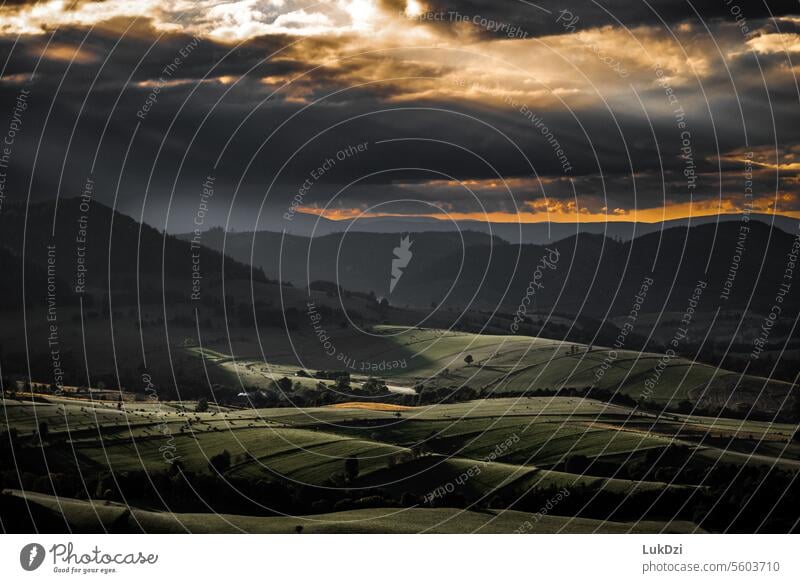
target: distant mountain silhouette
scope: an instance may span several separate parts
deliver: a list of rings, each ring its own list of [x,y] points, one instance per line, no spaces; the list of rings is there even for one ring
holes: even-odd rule
[[[250,263],[264,270],[272,278],[300,285],[319,280],[334,282],[347,289],[375,293],[378,297],[389,294],[394,249],[400,244],[402,234],[365,233],[359,232],[329,234],[314,239],[265,231],[256,232],[255,239],[250,232],[226,233],[217,227],[202,234],[203,244],[226,254],[242,262]],[[410,270],[417,261],[427,265],[443,259],[461,261],[461,247],[508,245],[503,240],[480,233],[468,231],[460,233],[432,232],[416,233],[412,234]],[[178,235],[183,240],[192,239],[190,234]]]
[[[769,312],[783,277],[794,236],[754,220],[748,224],[749,232],[741,232],[742,223],[730,221],[689,227],[673,227],[624,242],[593,234],[581,234],[547,245],[515,245],[473,231],[460,233],[430,232],[411,234],[413,256],[389,300],[396,305],[428,306],[444,301],[447,306],[514,309],[520,303],[542,257],[553,251],[559,257],[555,268],[544,269],[532,301],[537,309],[598,317],[627,314],[645,277],[653,278],[643,311],[684,311],[699,280],[708,284],[696,309],[703,311],[725,309]],[[266,232],[226,234],[217,228],[204,234],[204,243],[221,251],[224,239],[225,253],[262,268],[268,277],[285,279],[303,286],[309,279],[335,281],[347,289],[388,295],[393,249],[401,238],[396,234],[354,232],[310,238]],[[797,312],[799,294],[789,295],[784,306],[784,314]]]
[[[23,258],[9,249],[0,246],[0,265],[3,275],[0,279],[0,310],[22,310],[23,287],[21,283],[25,274],[25,288],[28,292],[28,305],[40,306],[46,304],[46,295],[42,292],[47,289],[48,277],[45,267],[27,260],[23,262]],[[55,283],[57,288],[68,289],[65,281],[56,278]],[[74,301],[72,294],[68,291],[63,299],[68,303]]]
[[[403,233],[408,232],[446,232],[469,231],[497,236],[510,243],[535,244],[545,244],[581,234],[596,234],[623,241],[675,227],[697,226],[715,223],[739,223],[742,219],[740,214],[725,214],[675,219],[652,223],[628,221],[586,222],[561,222],[507,223],[470,220],[449,221],[426,217],[363,217],[356,219],[334,220],[297,212],[291,222],[284,220],[281,213],[265,214],[259,217],[259,231],[281,232],[285,230],[288,234],[304,237],[312,236],[316,237],[345,232]],[[750,221],[774,226],[788,233],[795,233],[797,220],[786,216],[765,214],[750,214]]]
[[[337,233],[313,238],[269,232],[227,234],[219,228],[204,232],[191,244],[192,235],[170,236],[98,203],[82,208],[77,198],[59,201],[53,234],[54,202],[5,207],[0,215],[0,254],[4,275],[1,285],[4,369],[17,374],[31,364],[36,378],[51,378],[47,310],[49,288],[56,286],[62,367],[68,369],[70,382],[82,382],[84,358],[84,327],[90,341],[91,365],[111,384],[109,347],[121,346],[119,355],[136,354],[140,348],[152,355],[162,355],[159,374],[171,381],[174,373],[185,387],[200,382],[189,373],[173,372],[168,358],[170,345],[196,335],[196,316],[203,318],[202,333],[224,338],[232,325],[243,343],[255,337],[255,326],[300,329],[308,322],[301,316],[308,296],[325,308],[329,322],[348,328],[342,305],[364,325],[378,323],[413,324],[437,307],[427,326],[501,334],[516,333],[611,346],[622,325],[608,319],[627,315],[638,301],[643,313],[673,312],[659,321],[657,336],[647,341],[647,330],[631,331],[624,347],[662,352],[680,317],[689,307],[705,314],[704,324],[711,333],[710,316],[718,309],[755,315],[737,334],[735,356],[724,356],[712,342],[703,347],[705,361],[741,369],[763,315],[772,309],[787,271],[787,256],[792,250],[796,235],[752,221],[744,234],[741,221],[666,229],[626,241],[584,232],[547,245],[513,244],[481,232]],[[791,288],[781,303],[782,313],[770,341],[772,351],[793,334],[787,329],[798,310],[798,289]],[[122,360],[122,385],[136,384],[142,363],[135,357]],[[202,303],[191,301],[193,267],[198,256],[202,278]],[[772,355],[750,365],[750,373],[771,374]],[[679,352],[691,357],[704,332],[694,329],[695,338],[683,343]],[[26,297],[27,338],[20,309],[23,289]],[[403,267],[393,272],[398,247],[403,249]],[[521,308],[523,320],[516,332],[511,324]],[[782,379],[794,374],[792,361],[787,361]],[[699,281],[706,286],[701,296],[692,299]],[[643,280],[653,281],[644,296],[640,295]],[[296,289],[270,283],[293,282]],[[302,286],[311,283],[310,295]]]
[[[653,233],[622,243],[594,235],[579,235],[548,246],[524,245],[499,246],[490,251],[487,247],[470,247],[468,261],[451,296],[451,301],[461,305],[477,293],[478,301],[486,305],[514,306],[524,295],[536,263],[553,248],[560,256],[557,269],[545,271],[542,281],[543,287],[535,293],[537,307],[568,313],[579,313],[600,317],[607,313],[613,316],[628,313],[645,277],[652,277],[653,284],[648,291],[643,311],[684,311],[698,282],[706,282],[707,286],[697,307],[698,311],[713,311],[717,308],[766,313],[771,309],[786,269],[787,257],[794,241],[791,235],[759,223],[751,223],[740,258],[736,254],[740,231],[739,223],[720,223],[687,228],[672,228],[660,233]],[[399,297],[423,303],[442,296],[457,276],[457,256],[453,254],[431,264],[410,266],[398,289]],[[798,293],[787,297],[783,305],[784,315],[797,313]],[[732,272],[733,276],[727,300],[720,297]]]
[[[141,293],[152,295],[160,301],[162,291],[176,299],[189,299],[192,289],[192,274],[195,256],[204,282],[209,284],[222,279],[223,255],[209,248],[193,249],[190,243],[161,232],[95,201],[82,208],[80,198],[61,199],[57,208],[53,202],[35,203],[26,208],[22,205],[7,205],[0,216],[0,246],[9,257],[25,257],[27,266],[39,266],[35,269],[26,269],[26,293],[32,303],[45,296],[40,273],[51,262],[60,283],[57,290],[59,304],[77,293],[101,296],[113,291],[116,305],[134,304],[136,299],[137,281]],[[249,266],[229,258],[225,262],[225,280],[254,278],[257,282],[266,280],[260,270],[252,271]],[[11,278],[7,285],[21,287],[22,277]]]

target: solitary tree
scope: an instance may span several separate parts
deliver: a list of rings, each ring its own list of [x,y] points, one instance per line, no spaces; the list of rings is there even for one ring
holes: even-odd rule
[[[565,462],[565,472],[576,474],[582,474],[590,464],[588,458],[584,455],[578,454],[567,458]]]
[[[345,475],[348,482],[352,482],[358,477],[360,469],[359,466],[359,461],[357,457],[350,457],[345,460]]]
[[[283,393],[287,393],[292,391],[292,382],[288,377],[283,377],[276,382],[279,388]]]
[[[39,434],[42,441],[44,441],[48,439],[49,435],[49,426],[47,422],[43,421],[39,424]]]
[[[475,360],[474,359],[471,354],[469,354],[464,358],[464,362],[468,365],[473,364],[471,363]]]
[[[227,450],[223,450],[221,453],[211,457],[209,461],[209,470],[213,473],[217,473],[222,474],[230,468],[231,462],[231,458],[230,454]]]
[[[197,412],[207,412],[209,408],[207,399],[205,398],[200,398],[197,403],[195,410]]]

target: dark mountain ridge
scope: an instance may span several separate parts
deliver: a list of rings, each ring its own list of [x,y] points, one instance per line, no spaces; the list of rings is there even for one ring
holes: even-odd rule
[[[221,251],[224,239],[225,253],[262,268],[268,277],[284,279],[301,286],[312,280],[334,281],[348,289],[388,296],[391,304],[424,307],[441,303],[453,307],[470,306],[483,309],[499,306],[513,310],[523,298],[532,279],[540,277],[533,299],[537,310],[553,310],[563,313],[584,313],[593,317],[627,314],[643,283],[653,279],[645,297],[646,311],[683,311],[699,282],[703,287],[699,311],[742,310],[765,313],[770,310],[786,273],[796,236],[757,221],[712,223],[690,227],[675,227],[623,241],[593,234],[577,234],[547,245],[515,245],[478,233],[410,233],[412,256],[391,294],[389,292],[394,248],[399,245],[402,235],[367,233],[333,234],[313,239],[267,232],[225,234],[220,228],[203,234],[203,243]],[[787,295],[783,310],[788,314],[798,311],[798,293]],[[558,257],[544,269],[538,268],[543,257]]]

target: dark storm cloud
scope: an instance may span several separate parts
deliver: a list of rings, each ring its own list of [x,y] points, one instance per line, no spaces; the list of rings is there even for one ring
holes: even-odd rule
[[[123,81],[132,75],[132,81],[158,79],[165,66],[174,61],[195,37],[189,34],[159,33],[143,22],[123,35],[124,30],[76,28],[60,28],[52,35],[23,38],[17,40],[13,53],[14,39],[0,38],[0,50],[8,51],[11,56],[4,75],[30,73],[37,64],[41,83],[57,85],[68,66],[76,77],[93,77],[102,66],[104,81]],[[283,74],[301,71],[305,66],[297,61],[273,59],[265,63],[268,56],[288,46],[292,40],[283,37],[273,36],[254,39],[240,46],[226,46],[203,38],[191,52],[191,58],[186,57],[172,79],[199,79],[209,74],[216,76],[233,75],[238,76],[252,69],[251,76]],[[66,48],[59,59],[52,58],[46,50],[54,46],[69,47],[75,50],[75,62],[69,63],[73,55]],[[71,83],[79,92],[87,88],[72,78]],[[70,91],[70,83],[64,88]]]
[[[742,2],[719,0],[651,0],[647,2],[636,2],[629,0],[540,0],[533,2],[514,0],[495,1],[491,0],[433,0],[426,3],[426,13],[412,20],[445,29],[451,29],[464,23],[477,35],[502,38],[521,38],[521,35],[509,35],[509,28],[500,28],[503,23],[519,28],[530,37],[563,34],[567,26],[572,31],[608,26],[624,26],[629,27],[646,26],[671,27],[680,22],[689,21],[695,22],[720,20],[734,22],[738,14],[748,20],[757,20],[799,13],[796,0],[759,0],[752,2]]]
[[[9,113],[23,83],[39,62],[23,129],[12,154],[8,202],[24,200],[34,159],[33,199],[79,194],[96,156],[97,198],[110,203],[119,184],[118,207],[138,216],[149,184],[145,218],[183,232],[191,226],[201,185],[209,174],[216,176],[217,192],[209,224],[224,222],[238,184],[235,216],[251,219],[246,210],[259,206],[273,183],[266,205],[278,213],[287,207],[305,182],[313,177],[301,203],[323,207],[340,188],[354,181],[337,199],[335,206],[360,207],[399,197],[446,203],[451,211],[473,212],[480,208],[467,187],[442,185],[447,176],[479,183],[473,188],[488,211],[512,211],[515,203],[540,201],[543,196],[568,201],[574,196],[568,178],[595,209],[658,207],[666,201],[710,200],[742,190],[741,164],[726,160],[719,176],[719,155],[749,147],[786,147],[800,142],[799,125],[785,122],[796,114],[797,88],[786,80],[786,54],[750,54],[735,24],[710,24],[725,47],[740,43],[741,54],[726,57],[733,81],[718,62],[698,80],[676,81],[675,91],[686,111],[691,160],[685,159],[685,144],[663,87],[655,83],[653,75],[631,77],[648,109],[646,115],[629,89],[606,96],[609,108],[599,99],[572,108],[526,102],[534,119],[505,102],[462,98],[451,93],[405,97],[415,82],[391,78],[422,78],[435,81],[458,70],[452,63],[430,64],[418,59],[402,60],[346,54],[335,60],[323,59],[349,38],[313,38],[287,48],[294,38],[267,35],[247,40],[237,48],[190,34],[160,33],[142,21],[121,39],[126,23],[96,29],[62,28],[55,35],[23,37],[16,43],[0,86],[1,111]],[[456,9],[500,18],[537,12],[514,1],[500,4],[461,2]],[[764,195],[795,187],[763,170],[755,178],[755,187]],[[658,12],[669,24],[686,20],[688,4],[654,3]],[[626,24],[659,24],[642,3],[625,12]],[[590,3],[582,3],[581,26],[603,26],[603,12]],[[311,174],[350,146],[365,143],[366,150],[335,163],[317,179]],[[770,26],[763,7],[747,6],[755,30]],[[503,190],[484,185],[499,175],[515,182],[513,200]],[[696,4],[707,18],[722,16],[719,1],[714,7]],[[192,49],[173,72],[164,69],[191,45]],[[540,126],[548,128],[564,155],[560,158]],[[791,9],[785,3],[770,3],[775,15]],[[690,163],[697,182],[690,188],[686,173]],[[538,34],[560,32],[548,23]],[[10,50],[13,40],[3,38],[1,48]],[[619,2],[603,3],[613,13]],[[562,4],[541,3],[552,10]]]

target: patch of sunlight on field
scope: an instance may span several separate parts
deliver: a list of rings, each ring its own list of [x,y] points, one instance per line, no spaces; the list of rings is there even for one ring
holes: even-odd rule
[[[398,405],[386,403],[372,402],[347,402],[330,405],[327,407],[334,409],[355,409],[377,411],[411,411],[416,409],[416,407]]]

